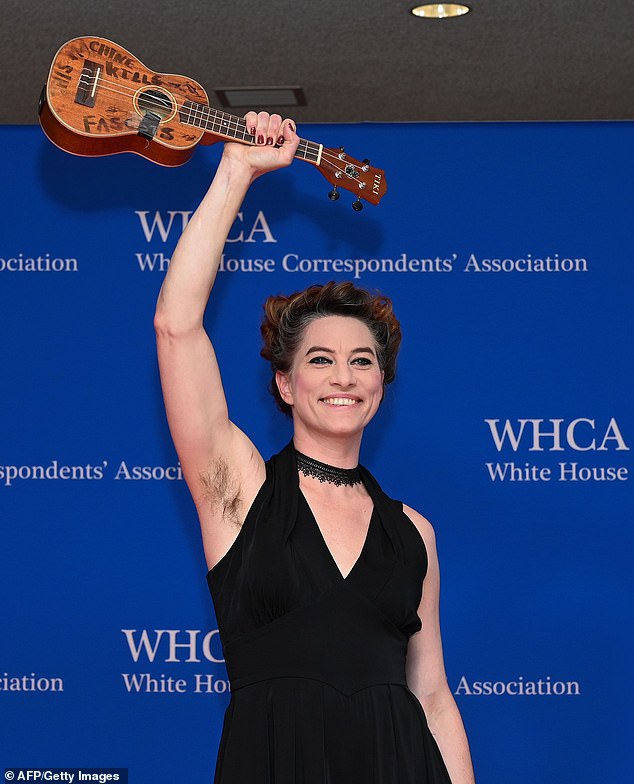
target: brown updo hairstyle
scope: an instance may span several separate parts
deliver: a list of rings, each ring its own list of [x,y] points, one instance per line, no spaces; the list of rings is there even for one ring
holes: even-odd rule
[[[315,284],[302,291],[286,296],[282,295],[270,296],[264,304],[264,316],[261,326],[261,332],[264,343],[260,355],[271,363],[272,377],[269,388],[275,399],[279,410],[290,416],[293,409],[281,397],[275,378],[277,372],[287,373],[291,370],[294,358],[308,324],[318,318],[335,315],[357,318],[366,324],[375,340],[379,366],[384,372],[384,386],[392,382],[395,376],[396,360],[401,341],[400,325],[393,312],[391,300],[383,295],[355,287],[352,282],[330,282],[324,285]]]

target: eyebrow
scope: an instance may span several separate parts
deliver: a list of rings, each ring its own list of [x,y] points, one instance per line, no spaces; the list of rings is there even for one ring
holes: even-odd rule
[[[335,352],[334,350],[326,347],[314,346],[307,350],[305,357],[312,353],[319,352],[324,352],[334,354]],[[359,347],[354,349],[350,352],[351,354],[362,353],[368,353],[372,355],[372,356],[376,356],[374,349],[370,347]]]

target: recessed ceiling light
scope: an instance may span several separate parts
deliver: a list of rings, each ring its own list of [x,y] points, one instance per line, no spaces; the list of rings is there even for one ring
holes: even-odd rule
[[[467,5],[448,3],[434,3],[421,5],[411,9],[411,13],[416,16],[424,18],[436,19],[440,19],[460,16],[469,13],[470,9]]]

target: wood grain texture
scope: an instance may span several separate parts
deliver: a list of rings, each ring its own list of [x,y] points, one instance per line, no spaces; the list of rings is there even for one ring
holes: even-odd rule
[[[182,121],[179,111],[186,102],[193,101],[207,107],[209,103],[205,90],[200,84],[185,76],[159,73],[150,70],[123,47],[99,36],[73,39],[62,46],[55,56],[47,79],[46,102],[40,114],[40,121],[46,134],[56,145],[69,152],[80,155],[105,155],[127,151],[139,154],[162,165],[173,166],[186,162],[205,134],[204,130]],[[148,109],[159,117],[154,137],[150,140],[139,135],[139,124]],[[89,106],[77,101],[83,96],[88,98]],[[214,139],[205,139],[205,143],[211,143]]]

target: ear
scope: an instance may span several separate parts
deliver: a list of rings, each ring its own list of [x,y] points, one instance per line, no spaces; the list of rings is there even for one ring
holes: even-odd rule
[[[290,381],[288,376],[289,375],[278,370],[275,375],[275,380],[279,391],[283,401],[292,407],[293,404],[293,398]]]

